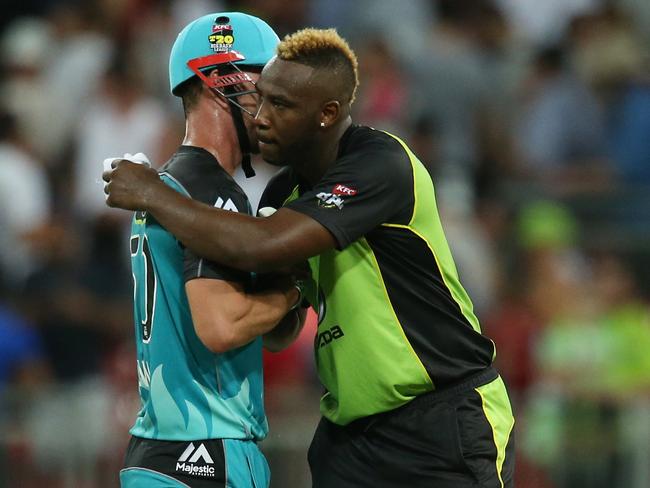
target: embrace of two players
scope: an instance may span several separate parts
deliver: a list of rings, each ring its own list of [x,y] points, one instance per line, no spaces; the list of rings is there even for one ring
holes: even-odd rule
[[[513,417],[504,382],[492,366],[496,345],[482,333],[469,296],[461,284],[438,215],[431,176],[403,140],[395,135],[352,123],[350,112],[359,81],[356,55],[334,29],[304,29],[281,40],[260,18],[236,12],[208,14],[189,24],[177,37],[170,55],[170,89],[183,102],[187,132],[176,153],[157,171],[146,165],[116,160],[105,174],[107,205],[134,211],[131,240],[138,375],[142,407],[136,419],[120,479],[123,487],[192,486],[269,487],[271,472],[258,444],[269,432],[263,402],[261,347],[279,351],[297,337],[308,306],[319,314],[314,352],[318,375],[325,390],[320,406],[322,416],[307,454],[314,488],[401,487],[513,487],[514,460]],[[245,194],[231,177],[239,164],[251,176],[250,155],[255,153],[282,169],[267,183],[256,218]]]

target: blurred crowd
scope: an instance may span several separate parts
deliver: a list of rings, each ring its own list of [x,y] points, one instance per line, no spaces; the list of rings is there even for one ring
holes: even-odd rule
[[[306,26],[334,27],[349,40],[359,56],[361,85],[355,105],[355,121],[397,134],[406,139],[433,176],[443,222],[463,282],[469,292],[484,330],[497,343],[497,364],[508,385],[515,406],[518,459],[517,486],[524,488],[650,487],[650,206],[650,2],[640,0],[135,0],[12,0],[4,2],[0,30],[0,486],[115,487],[127,433],[138,407],[132,334],[131,281],[127,248],[130,214],[105,207],[101,181],[101,162],[106,157],[142,151],[160,166],[174,152],[185,131],[181,103],[168,92],[168,52],[178,31],[188,22],[210,11],[241,10],[264,18],[281,36]],[[286,353],[266,356],[267,405],[272,432],[265,444],[274,474],[273,487],[308,487],[303,459],[318,415],[318,388],[311,357],[314,317],[299,340]],[[274,169],[256,160],[256,178],[237,177],[254,205]]]

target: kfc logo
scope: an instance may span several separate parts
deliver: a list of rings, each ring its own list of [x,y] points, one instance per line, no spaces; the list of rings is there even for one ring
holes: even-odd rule
[[[337,184],[332,191],[332,194],[336,195],[349,196],[353,196],[357,194],[357,190],[349,187],[342,184]]]

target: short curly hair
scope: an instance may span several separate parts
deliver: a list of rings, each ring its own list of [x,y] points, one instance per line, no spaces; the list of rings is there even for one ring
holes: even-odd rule
[[[277,45],[277,58],[288,61],[293,61],[316,68],[327,68],[341,75],[345,84],[346,93],[349,103],[353,103],[359,82],[357,57],[345,39],[340,36],[334,28],[326,29],[305,28],[287,36]]]

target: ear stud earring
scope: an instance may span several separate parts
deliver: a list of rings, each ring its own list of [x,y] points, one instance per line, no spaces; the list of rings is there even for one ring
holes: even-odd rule
[[[320,127],[325,127],[325,123],[321,121],[320,123]]]

